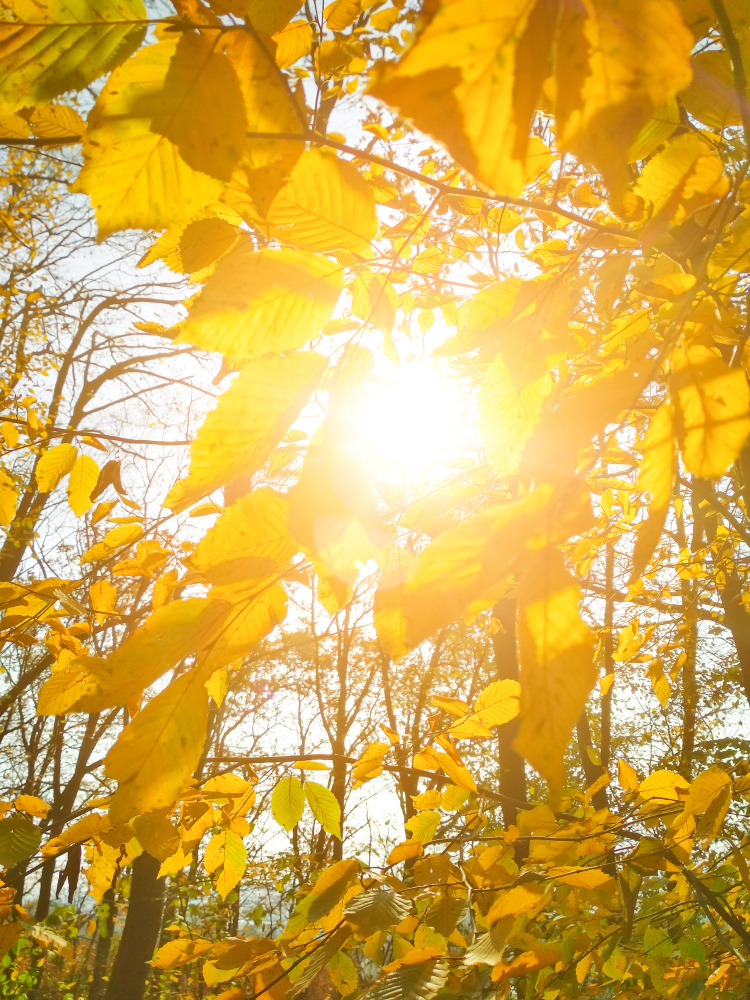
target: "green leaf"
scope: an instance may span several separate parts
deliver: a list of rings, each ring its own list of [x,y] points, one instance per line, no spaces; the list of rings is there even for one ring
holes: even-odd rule
[[[315,819],[320,823],[324,830],[341,840],[340,824],[341,812],[339,804],[332,792],[324,786],[312,781],[306,781],[304,788],[306,798]]]
[[[271,799],[271,807],[272,813],[277,822],[288,832],[294,828],[301,818],[304,810],[305,797],[301,782],[296,776],[291,775],[280,779],[274,789]]]
[[[24,816],[17,814],[8,818],[0,820],[0,865],[7,869],[12,868],[35,853],[41,841],[41,831]]]

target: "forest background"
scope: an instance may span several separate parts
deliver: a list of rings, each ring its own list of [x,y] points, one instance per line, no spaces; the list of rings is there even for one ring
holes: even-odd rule
[[[746,997],[750,983],[749,750],[750,334],[750,10],[739,0],[185,0],[0,0],[0,293],[0,642],[2,646],[0,809],[0,996],[30,998],[395,998]]]

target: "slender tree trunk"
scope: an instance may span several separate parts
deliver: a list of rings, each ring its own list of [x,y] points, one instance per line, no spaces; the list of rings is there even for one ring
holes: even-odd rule
[[[165,889],[165,878],[158,878],[160,862],[153,856],[143,852],[133,863],[131,888],[126,921],[106,992],[106,1000],[143,1000],[149,967],[147,963],[152,958],[159,936]]]
[[[524,761],[513,746],[520,724],[520,719],[516,718],[498,729],[499,783],[501,794],[507,797],[502,806],[503,817],[506,827],[516,823],[518,804],[526,801],[527,787]],[[516,641],[516,600],[500,599],[493,609],[494,616],[503,627],[492,637],[495,663],[495,676],[497,680],[510,679],[519,680],[519,671]]]
[[[586,708],[584,707],[576,726],[580,761],[584,774],[587,787],[591,786],[604,774],[606,769],[603,765],[596,764],[591,758],[588,752],[589,748],[593,749],[592,737]],[[608,798],[606,788],[600,788],[593,794],[592,801],[596,809],[608,808]]]
[[[104,933],[101,932],[101,927],[98,929],[96,947],[92,972],[92,979],[89,994],[89,1000],[100,1000],[103,994],[104,978],[107,972],[116,916],[115,890],[114,884],[103,894],[102,903],[108,905],[108,910],[104,924]]]
[[[612,702],[614,683],[614,661],[613,657],[614,647],[613,627],[614,609],[614,570],[615,552],[613,543],[608,543],[605,552],[605,625],[603,651],[604,657],[605,677],[612,676],[612,680],[602,698],[601,711],[601,731],[600,754],[602,769],[608,769],[611,753]]]

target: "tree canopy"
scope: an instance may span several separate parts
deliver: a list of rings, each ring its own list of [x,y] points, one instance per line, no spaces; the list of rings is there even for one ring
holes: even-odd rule
[[[0,95],[2,294],[0,309],[0,640],[3,649],[0,927],[1,995],[128,1000],[150,997],[319,998],[746,997],[750,986],[750,580],[750,7],[742,0],[420,0],[0,0]]]

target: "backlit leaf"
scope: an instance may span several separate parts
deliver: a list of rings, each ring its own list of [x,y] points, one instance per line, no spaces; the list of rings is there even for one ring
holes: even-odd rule
[[[516,748],[548,781],[554,796],[560,791],[564,779],[563,758],[570,736],[596,680],[593,633],[580,617],[579,608],[580,593],[577,582],[568,574],[560,551],[551,546],[527,554],[519,587],[518,604],[518,632],[521,692],[521,722]]]
[[[718,350],[694,343],[688,349],[678,348],[672,354],[672,383],[681,453],[687,469],[698,476],[714,480],[726,473],[741,451],[750,433],[750,391],[744,369],[727,365]]]
[[[172,224],[185,224],[221,193],[223,183],[221,179],[189,165],[174,142],[167,136],[171,123],[184,121],[179,113],[190,96],[193,78],[180,76],[180,87],[165,88],[165,80],[178,47],[188,37],[176,34],[147,46],[111,75],[91,112],[83,146],[85,162],[79,178],[80,188],[89,195],[96,213],[100,238],[121,229],[134,228],[162,229]],[[203,116],[220,119],[211,100],[195,106],[195,125],[200,129]],[[164,132],[154,131],[151,126],[156,117]],[[182,63],[187,56],[183,46],[180,57]]]
[[[90,508],[93,504],[90,498],[90,494],[96,486],[100,471],[96,462],[88,456],[82,454],[77,459],[71,470],[68,486],[68,497],[71,508],[78,518],[82,517]]]
[[[18,813],[10,817],[0,820],[0,866],[6,869],[12,868],[35,853],[41,840],[41,830],[25,817]]]
[[[244,874],[247,862],[247,851],[243,840],[235,833],[225,828],[213,835],[207,845],[204,856],[204,865],[208,874],[213,874],[221,866],[221,871],[215,881],[215,886],[222,900],[238,885]]]
[[[66,474],[70,472],[76,462],[77,448],[72,445],[63,443],[52,448],[42,454],[36,467],[35,473],[38,489],[42,492],[47,492],[54,488]]]
[[[303,249],[317,251],[347,250],[366,254],[378,228],[373,198],[368,184],[353,165],[326,151],[310,149],[301,156],[291,173],[289,180],[272,202],[267,215],[267,221],[274,236],[283,242],[289,242]]]
[[[221,260],[207,282],[203,291],[191,305],[189,315],[176,339],[178,343],[189,342],[200,348],[238,357],[249,358],[296,349],[320,333],[323,326],[330,318],[343,286],[340,266],[324,257],[297,250],[254,250],[251,244],[243,243]]]
[[[43,104],[69,90],[81,90],[126,59],[139,47],[146,34],[146,10],[140,0],[13,0],[12,9],[16,22],[4,20],[0,25],[0,113],[12,112],[25,106]],[[3,3],[4,9],[12,5]]]
[[[301,782],[296,776],[292,775],[280,779],[274,789],[271,799],[271,807],[274,818],[287,832],[291,831],[301,818],[304,810],[305,796]]]
[[[165,501],[165,506],[178,513],[216,489],[252,472],[263,464],[297,417],[313,392],[326,365],[326,359],[314,352],[303,352],[280,358],[274,357],[258,360],[243,369],[227,391],[220,397],[216,408],[206,416],[191,447],[191,463],[189,477],[175,485]]]
[[[208,697],[203,684],[204,678],[200,671],[192,670],[180,676],[143,708],[125,728],[105,759],[105,775],[119,783],[110,806],[110,817],[114,823],[125,822],[137,814],[171,805],[198,764],[204,745],[208,712]]]
[[[326,832],[341,840],[340,828],[341,812],[339,804],[332,792],[324,786],[308,780],[304,785],[305,796],[314,817]]]
[[[674,474],[675,449],[672,405],[668,400],[660,406],[654,414],[642,443],[643,458],[635,488],[650,495],[647,519],[638,526],[633,556],[633,565],[631,579],[635,580],[643,573],[654,551],[663,530],[670,504]]]

